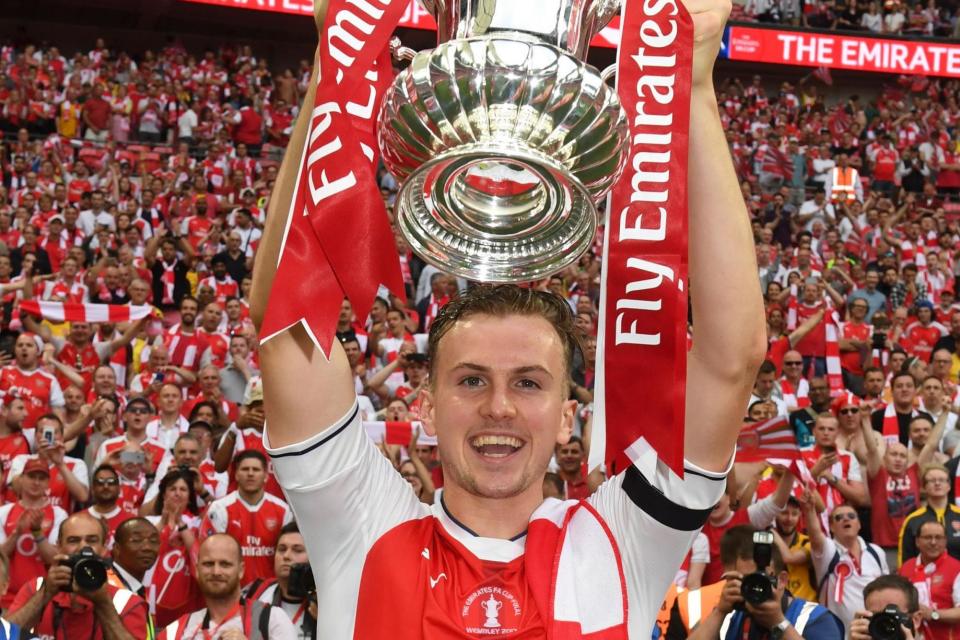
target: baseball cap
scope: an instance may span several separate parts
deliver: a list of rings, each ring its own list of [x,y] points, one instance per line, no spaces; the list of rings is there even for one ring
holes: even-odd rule
[[[917,309],[924,308],[931,310],[934,310],[934,306],[932,302],[928,300],[924,300],[916,303]]]
[[[246,407],[255,402],[263,402],[263,392],[262,381],[259,376],[254,376],[249,381],[245,390],[243,399],[243,403]]]
[[[241,197],[245,197],[247,195],[254,196],[257,194],[256,193],[253,189],[249,188],[243,188],[240,193]]]
[[[58,214],[51,216],[47,223],[51,223],[55,221],[59,221],[60,223],[64,223],[64,219],[62,215]]]
[[[835,398],[831,405],[831,411],[835,414],[839,414],[839,411],[844,408],[850,406],[859,407],[861,404],[861,398],[850,392],[844,392]]]
[[[22,473],[24,475],[28,475],[31,473],[40,472],[46,474],[49,478],[50,472],[48,464],[38,458],[31,458],[25,463]]]
[[[413,364],[419,364],[426,365],[428,362],[428,358],[425,354],[416,352],[406,356],[407,362]]]

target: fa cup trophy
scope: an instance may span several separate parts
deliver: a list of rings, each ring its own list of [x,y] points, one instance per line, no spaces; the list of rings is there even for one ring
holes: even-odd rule
[[[546,276],[574,262],[592,244],[598,224],[597,203],[620,177],[629,156],[629,127],[615,90],[603,80],[598,70],[584,61],[590,41],[620,9],[620,0],[422,0],[438,24],[438,47],[418,53],[385,94],[380,114],[379,143],[385,165],[401,183],[396,203],[397,224],[415,252],[436,266],[470,279],[501,282],[529,281]]]

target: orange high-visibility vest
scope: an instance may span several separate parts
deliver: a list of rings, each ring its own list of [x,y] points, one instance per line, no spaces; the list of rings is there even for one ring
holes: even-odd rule
[[[833,201],[839,201],[843,200],[852,201],[856,199],[855,185],[854,181],[859,179],[858,173],[855,168],[849,167],[843,169],[839,167],[835,167],[832,171],[832,187],[830,196]]]

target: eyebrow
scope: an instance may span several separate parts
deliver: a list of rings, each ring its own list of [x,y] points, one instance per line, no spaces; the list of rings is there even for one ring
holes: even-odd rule
[[[527,365],[515,368],[509,371],[514,374],[537,373],[542,373],[553,379],[553,374],[543,366],[539,365]],[[491,368],[478,364],[467,362],[459,362],[452,370],[465,369],[486,373],[491,371]]]

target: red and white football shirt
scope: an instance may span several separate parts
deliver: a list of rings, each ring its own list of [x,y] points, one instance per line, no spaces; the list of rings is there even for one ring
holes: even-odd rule
[[[106,513],[102,513],[91,507],[85,510],[88,514],[97,519],[104,521],[108,531],[106,549],[112,549],[114,542],[116,529],[125,521],[138,516],[137,510],[126,509],[118,500],[118,504],[110,511]]]
[[[0,599],[0,606],[7,610],[22,585],[46,574],[46,567],[30,531],[18,534],[16,530],[20,518],[26,509],[17,501],[0,506],[0,544],[12,536],[18,536],[15,550],[9,559],[9,583],[7,592]],[[48,504],[43,510],[42,532],[51,544],[57,544],[57,538],[61,522],[66,519],[68,514],[61,508]]]
[[[244,561],[244,582],[249,583],[258,578],[268,579],[274,576],[274,552],[281,528],[293,520],[293,513],[285,502],[266,492],[257,504],[252,505],[243,500],[238,492],[232,492],[223,498],[215,501],[210,505],[201,527],[201,539],[216,533],[227,533],[236,539],[241,545]]]
[[[102,442],[97,452],[95,459],[94,467],[98,466],[104,462],[114,452],[121,449],[127,444],[128,440],[127,435],[123,435],[108,439]],[[152,438],[147,437],[139,444],[150,458],[154,469],[159,467],[165,456],[170,455],[168,449],[164,447],[162,443]]]
[[[59,469],[55,465],[50,465],[49,470],[50,475],[47,495],[51,503],[70,512],[73,511],[73,500],[70,494],[66,483]],[[64,462],[68,471],[83,485],[89,487],[88,481],[89,477],[87,467],[83,460],[64,455]],[[8,499],[12,500],[16,499],[12,492],[11,484],[15,478],[19,476],[28,460],[38,458],[38,455],[19,455],[12,460],[7,479],[8,484],[7,495]]]
[[[27,409],[27,415],[23,423],[23,429],[33,428],[39,416],[49,412],[54,408],[61,408],[65,405],[61,386],[54,376],[42,369],[35,369],[31,371],[26,371],[15,365],[9,365],[0,369],[0,399],[5,399],[7,395],[23,399]]]
[[[304,535],[318,588],[319,616],[328,637],[401,640],[481,637],[493,629],[512,638],[544,638],[546,625],[563,626],[571,609],[580,617],[576,634],[562,637],[625,637],[587,635],[625,617],[630,637],[650,636],[662,598],[698,531],[723,492],[724,476],[689,465],[682,480],[654,460],[645,460],[608,480],[584,503],[547,500],[535,514],[527,531],[510,540],[480,537],[456,521],[443,507],[442,496],[432,507],[423,504],[365,434],[356,404],[345,417],[304,442],[269,450]],[[564,585],[572,597],[549,608],[538,605],[541,584],[532,577],[527,551],[544,526],[543,510],[560,516],[581,504],[594,511],[603,523],[603,530],[569,528],[563,550],[595,546],[597,534],[615,541],[614,553],[584,564],[583,582],[591,587],[578,589],[578,579]]]
[[[234,424],[227,430],[235,433],[234,458],[242,451],[250,449],[256,450],[269,455],[264,446],[262,432],[250,428],[240,429]],[[268,455],[268,477],[265,490],[269,493],[282,500],[284,499],[284,494],[276,475],[273,464]],[[233,462],[228,471],[228,493],[236,490],[236,483]],[[227,437],[225,432],[223,438]]]
[[[23,455],[28,455],[30,452],[30,447],[27,440],[21,432],[15,432],[8,435],[0,437],[0,483],[6,485],[9,472],[13,459],[18,456]]]

